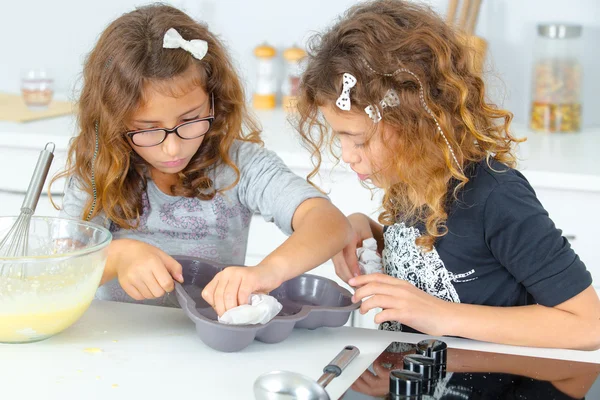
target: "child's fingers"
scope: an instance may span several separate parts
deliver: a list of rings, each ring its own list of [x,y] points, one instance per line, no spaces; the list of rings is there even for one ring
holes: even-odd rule
[[[214,303],[213,307],[220,317],[226,310],[225,308],[224,295],[228,282],[226,279],[219,279],[214,291]]]
[[[375,282],[368,284],[356,289],[352,299],[356,302],[360,301],[370,296],[377,295],[387,295],[395,297],[399,296],[402,289],[395,285],[390,285],[386,283]]]
[[[230,277],[227,284],[226,288],[224,292],[224,299],[223,299],[225,311],[233,308],[238,306],[238,296],[240,288],[242,281],[241,274],[237,273]]]
[[[146,286],[150,292],[152,296],[148,298],[158,298],[164,295],[165,291],[161,286],[153,274],[151,277],[150,277],[144,282]]]
[[[215,306],[214,292],[217,284],[218,284],[219,280],[219,275],[217,275],[206,285],[202,292],[202,296],[205,301],[212,307],[214,308]]]
[[[167,270],[173,279],[177,280],[179,283],[183,283],[182,267],[180,263],[170,256],[165,253],[161,251],[158,254]]]
[[[248,304],[249,299],[253,291],[253,288],[242,279],[238,293],[237,299],[238,303],[238,305],[241,305]]]
[[[138,291],[136,287],[131,284],[127,283],[125,284],[121,284],[121,285],[123,289],[129,296],[135,300],[139,301],[144,300],[144,296]]]
[[[379,313],[375,315],[374,320],[374,322],[378,324],[382,323],[386,321],[396,321],[402,323],[401,318],[399,318],[400,311],[396,309],[385,309]]]
[[[358,258],[356,254],[357,246],[355,243],[351,243],[343,249],[344,258],[349,272],[352,278],[353,277],[360,275],[360,270],[358,262]]]
[[[161,265],[154,268],[153,271],[154,278],[158,284],[164,292],[170,292],[174,290],[174,282],[172,276],[166,268]]]
[[[359,268],[358,259],[355,253],[349,253],[346,257],[346,261],[347,269],[349,272],[350,279],[357,276],[361,275],[360,266]]]
[[[134,284],[137,290],[140,292],[144,299],[150,299],[154,298],[153,294],[152,293],[144,281],[141,278],[134,283]]]
[[[359,309],[362,314],[367,314],[370,310],[378,308],[387,309],[394,309],[401,308],[403,303],[398,301],[394,296],[382,294],[378,294],[370,297],[362,302],[360,309]]]
[[[333,257],[332,260],[333,261],[336,273],[344,282],[348,282],[353,276],[351,272],[349,267],[347,266],[346,261],[344,257],[343,252],[340,252]]]
[[[406,281],[385,274],[377,273],[371,273],[373,274],[361,275],[352,278],[349,284],[355,287],[364,286],[368,284],[377,282],[392,285],[401,285],[406,284]]]

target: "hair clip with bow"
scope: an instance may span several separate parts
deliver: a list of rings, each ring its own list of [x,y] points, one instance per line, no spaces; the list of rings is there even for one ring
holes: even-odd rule
[[[365,108],[365,111],[369,117],[373,120],[374,123],[378,123],[382,118],[381,114],[386,107],[394,107],[400,104],[399,97],[394,89],[389,89],[386,93],[383,99],[380,101],[379,106],[375,105],[370,105]]]
[[[202,60],[206,54],[208,49],[208,45],[206,41],[201,39],[185,40],[179,33],[176,29],[170,28],[165,34],[163,40],[163,48],[168,48],[173,49],[180,48],[188,52],[195,58],[199,60]]]
[[[350,94],[350,90],[356,85],[357,79],[353,75],[348,73],[343,73],[343,84],[342,91],[336,102],[337,107],[345,111],[349,111],[351,108]]]

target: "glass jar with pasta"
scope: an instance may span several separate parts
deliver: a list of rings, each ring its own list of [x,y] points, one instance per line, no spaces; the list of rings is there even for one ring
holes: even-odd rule
[[[539,24],[534,57],[532,87],[532,101],[530,115],[530,126],[532,130],[546,132],[577,132],[581,130],[582,115],[581,92],[583,75],[581,59],[581,35],[582,29],[581,25],[561,24]]]

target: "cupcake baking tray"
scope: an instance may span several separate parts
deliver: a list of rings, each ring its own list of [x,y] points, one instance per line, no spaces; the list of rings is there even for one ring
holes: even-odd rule
[[[331,280],[320,276],[304,274],[286,282],[269,293],[284,306],[279,314],[266,324],[246,325],[228,325],[219,323],[215,311],[201,296],[202,290],[224,266],[191,257],[175,256],[176,260],[182,264],[184,280],[183,284],[176,283],[176,295],[181,307],[189,318],[195,323],[197,333],[202,341],[209,346],[219,351],[230,352],[242,350],[255,340],[267,343],[277,343],[286,339],[294,328],[314,329],[322,327],[341,327],[347,322],[352,312],[360,307],[360,303],[352,303],[350,292]]]

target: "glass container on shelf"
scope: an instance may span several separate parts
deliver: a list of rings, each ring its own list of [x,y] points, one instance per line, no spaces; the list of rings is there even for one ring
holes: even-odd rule
[[[276,106],[276,87],[277,85],[276,78],[275,57],[277,53],[275,48],[265,43],[254,49],[254,55],[256,56],[258,63],[258,71],[256,84],[253,96],[253,108],[262,110],[269,109],[274,109]]]
[[[282,53],[285,60],[285,76],[282,85],[282,99],[283,107],[289,112],[294,112],[296,105],[296,100],[303,64],[307,54],[303,49],[293,45],[292,47],[288,48]]]
[[[538,34],[535,45],[532,84],[532,100],[530,116],[530,126],[532,130],[544,132],[578,132],[581,128],[582,115],[581,92],[583,75],[582,70],[581,53],[582,49],[581,38],[582,27],[580,25],[558,24],[538,24]]]
[[[21,92],[24,103],[31,109],[46,109],[51,102],[54,94],[53,80],[45,69],[30,69],[23,72],[21,78]]]

